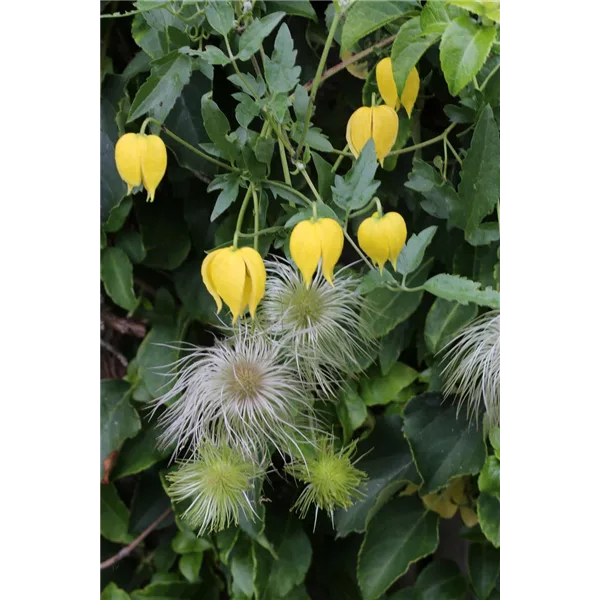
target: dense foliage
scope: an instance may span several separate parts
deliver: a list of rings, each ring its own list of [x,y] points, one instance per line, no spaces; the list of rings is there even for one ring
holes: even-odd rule
[[[102,600],[164,598],[303,599],[446,599],[499,597],[499,213],[499,3],[484,0],[311,2],[307,0],[101,3],[101,274],[102,278],[101,491]],[[184,518],[174,478],[173,444],[159,421],[181,391],[166,374],[182,355],[181,343],[220,348],[217,338],[233,323],[227,306],[217,315],[214,294],[204,284],[200,266],[208,252],[234,245],[255,248],[263,258],[294,259],[302,271],[303,239],[290,250],[290,234],[299,223],[310,223],[313,215],[339,229],[343,247],[333,280],[341,292],[360,294],[355,321],[344,323],[344,330],[370,337],[342,385],[330,386],[316,361],[301,371],[325,392],[317,400],[321,427],[328,435],[317,460],[310,450],[294,451],[295,441],[259,469],[234,452],[225,457],[244,476],[231,487],[253,480],[252,510],[232,510],[213,530],[201,531]],[[159,136],[167,150],[166,173],[151,182],[149,172],[131,194],[115,163],[115,147],[124,134],[142,132]],[[408,235],[396,261],[393,231],[374,222],[357,231],[375,212],[401,215]],[[387,149],[384,138],[396,112],[399,131]],[[339,372],[335,344],[330,340],[323,355]],[[274,309],[273,289],[268,278],[263,312]],[[392,58],[387,84],[377,66],[386,57]],[[347,128],[350,117],[362,106],[366,120]],[[314,497],[326,498],[326,509],[315,515]],[[379,233],[391,249],[376,256]],[[453,343],[463,344],[451,364],[447,358]],[[311,286],[330,289],[319,272]],[[379,107],[386,127],[374,126]],[[210,463],[200,475],[211,481]],[[333,251],[323,243],[322,261]],[[344,469],[327,466],[337,457]],[[487,356],[480,373],[478,355]]]

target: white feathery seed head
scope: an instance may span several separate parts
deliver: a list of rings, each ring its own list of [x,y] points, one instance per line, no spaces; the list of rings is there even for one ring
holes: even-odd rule
[[[440,352],[445,354],[443,361],[445,365],[442,374],[444,381],[443,391],[445,395],[456,394],[459,399],[458,410],[466,402],[469,419],[477,418],[483,402],[485,409],[484,425],[486,429],[499,426],[500,422],[500,311],[494,310],[484,314],[463,328]]]
[[[253,457],[268,456],[269,444],[282,455],[298,449],[298,444],[313,438],[307,426],[314,422],[313,399],[299,378],[292,362],[269,337],[255,332],[247,325],[240,323],[229,338],[217,340],[212,347],[198,347],[191,345],[182,350],[186,354],[172,365],[172,388],[154,402],[156,408],[163,405],[166,409],[159,419],[163,431],[158,440],[161,447],[175,446],[175,454],[188,447],[195,453],[204,443],[227,444],[244,455]]]
[[[360,312],[363,300],[358,291],[359,281],[340,270],[335,274],[334,288],[324,279],[320,265],[308,290],[297,268],[286,260],[265,261],[267,273],[266,293],[259,308],[260,321],[270,336],[277,339],[287,355],[294,357],[298,372],[302,380],[312,386],[318,386],[327,397],[333,395],[343,375],[357,373],[360,369],[360,358],[364,358],[373,348],[374,341],[368,326]]]

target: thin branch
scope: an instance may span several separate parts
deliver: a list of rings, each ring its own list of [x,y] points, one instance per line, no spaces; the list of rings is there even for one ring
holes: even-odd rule
[[[101,340],[101,346],[114,355],[125,368],[127,368],[129,363],[126,357],[113,346],[109,343],[102,339]]]
[[[154,529],[172,513],[172,509],[169,508],[164,512],[134,540],[127,546],[117,553],[117,554],[103,562],[100,565],[101,570],[109,567],[113,565],[130,554]]]

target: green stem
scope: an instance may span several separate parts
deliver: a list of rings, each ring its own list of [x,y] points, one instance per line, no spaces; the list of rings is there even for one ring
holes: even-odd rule
[[[299,144],[296,151],[296,160],[299,160],[302,153],[314,102],[319,86],[326,62],[329,51],[333,42],[336,30],[341,18],[341,11],[335,13],[328,36],[326,40],[325,44],[313,83],[304,122],[302,133]]]
[[[344,228],[344,236],[369,268],[370,269],[374,270],[375,268],[369,260],[361,250],[354,242],[351,237],[347,232],[346,228]]]
[[[147,117],[143,122],[140,129],[140,134],[144,135],[147,127],[150,122],[155,121],[152,117]]]
[[[258,251],[258,245],[259,239],[257,233],[259,230],[259,222],[260,208],[258,196],[255,189],[253,184],[249,184],[252,191],[253,200],[254,204],[254,229],[255,233],[254,242],[254,249]]]
[[[447,148],[448,141],[446,137],[444,137],[443,142],[444,142],[443,146],[444,154],[443,173],[443,177],[445,181],[447,178],[447,165],[448,161],[447,152],[448,146]]]
[[[420,143],[410,146],[391,152],[387,155],[398,155],[408,153],[428,146],[438,142],[444,140],[447,136],[454,128],[458,123],[452,123],[443,133],[435,137]]]
[[[115,13],[100,15],[100,19],[113,18],[119,18],[133,16],[140,13],[147,12],[153,10],[167,7],[169,3],[167,2],[165,3],[156,5],[143,9],[139,9],[131,11],[124,13]]]
[[[488,75],[483,82],[480,87],[480,91],[484,90],[489,81],[493,76],[499,69],[500,67],[500,63],[498,63],[492,70]]]
[[[305,167],[300,169],[300,173],[302,174],[308,185],[318,202],[323,202],[323,201],[318,191],[315,187],[310,177],[306,172],[306,168]]]
[[[154,118],[149,117],[143,122],[142,129],[147,122],[153,122],[160,126],[163,131],[172,138],[191,151],[208,161],[223,168],[233,172],[238,172],[239,169],[226,164],[196,148],[166,128],[161,122]]]
[[[236,225],[236,229],[234,234],[233,243],[233,247],[236,248],[238,247],[238,240],[243,221],[244,216],[251,196],[253,188],[251,183],[242,202]]]
[[[262,180],[266,183],[274,186],[279,187],[295,195],[299,198],[305,202],[308,207],[312,207],[312,201],[307,197],[303,194],[291,186],[286,185],[282,182],[271,180]]]
[[[447,138],[446,137],[445,142],[450,149],[459,164],[462,166],[462,160],[453,146]]]
[[[346,151],[346,149],[342,150],[337,150],[335,148],[327,152],[336,154],[342,157],[353,157],[353,153]],[[347,145],[346,148],[348,147]]]
[[[351,219],[360,216],[369,212],[373,209],[373,207],[376,203],[377,198],[373,198],[366,207],[357,211],[354,213],[350,214],[348,218]]]
[[[343,159],[346,154],[340,154],[336,160],[333,166],[332,165],[331,173],[336,173]],[[347,143],[344,149],[344,153],[349,147]]]
[[[277,232],[286,228],[282,226],[274,226],[272,227],[263,229],[263,230],[256,231],[252,233],[244,233],[240,232],[238,235],[243,238],[245,237],[250,238]]]
[[[277,139],[279,150],[281,163],[283,171],[285,183],[291,187],[291,179],[287,159],[284,146],[281,138],[277,135]]]

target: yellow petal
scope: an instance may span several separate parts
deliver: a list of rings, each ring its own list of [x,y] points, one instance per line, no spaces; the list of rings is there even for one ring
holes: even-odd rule
[[[142,181],[141,160],[143,144],[143,139],[139,134],[133,133],[128,133],[119,138],[115,146],[115,161],[118,172],[121,178],[128,186],[128,194],[130,194],[133,188],[141,185]]]
[[[165,145],[161,138],[155,135],[144,136],[145,142],[143,148],[141,164],[142,172],[142,177],[144,186],[148,193],[148,200],[153,202],[155,192],[166,171],[167,161],[167,154]]]
[[[457,506],[450,502],[450,500],[442,494],[433,493],[427,495],[422,498],[423,504],[429,509],[439,514],[443,518],[449,519],[454,516],[458,508]]]
[[[352,63],[346,66],[347,71],[355,77],[363,80],[367,79],[368,75],[368,61],[363,61]],[[344,61],[352,57],[353,53],[349,50],[343,50],[340,55],[340,59]]]
[[[242,305],[244,298],[244,290],[246,282],[246,267],[244,259],[239,250],[231,247],[222,250],[213,260],[210,265],[210,273],[217,293],[229,308],[232,314],[233,323],[235,322],[244,307]]]
[[[290,237],[290,253],[293,260],[298,267],[303,277],[307,288],[309,287],[321,256],[321,243],[317,228],[317,224],[309,220],[305,220],[298,223],[294,228]]]
[[[454,479],[450,485],[447,490],[449,498],[457,505],[467,504],[467,498],[464,489],[464,478],[460,477],[461,478]]]
[[[224,249],[218,249],[208,254],[203,260],[201,268],[201,274],[203,282],[208,291],[215,301],[217,305],[217,313],[219,313],[222,307],[221,299],[216,291],[216,287],[212,279],[211,268],[211,264],[214,259]]]
[[[379,62],[376,67],[376,78],[379,91],[386,105],[394,109],[398,106],[399,99],[396,85],[393,77],[392,62],[390,57],[386,57]]]
[[[264,296],[266,279],[266,271],[263,260],[259,253],[251,247],[243,247],[239,250],[245,261],[247,276],[250,280],[251,284],[251,289],[250,296],[247,302],[251,316],[254,318],[257,306]]]
[[[416,493],[418,491],[419,487],[419,486],[413,483],[409,483],[406,487],[399,495],[402,496],[412,495]]]
[[[383,270],[384,264],[389,258],[389,248],[387,228],[382,219],[375,217],[369,217],[362,221],[358,229],[357,234],[358,241],[360,248],[379,266],[380,274]]]
[[[471,508],[467,507],[461,506],[459,510],[460,510],[460,515],[464,523],[468,527],[472,527],[478,523],[478,517],[476,513]]]
[[[394,109],[385,105],[372,108],[373,115],[372,122],[372,135],[374,139],[376,155],[381,165],[385,157],[391,150],[395,142],[398,133],[399,123],[398,117]]]
[[[322,218],[317,220],[317,229],[320,240],[322,260],[322,267],[323,275],[333,287],[333,270],[341,255],[344,242],[344,236],[342,228],[334,219],[328,218]]]
[[[347,142],[351,151],[357,159],[366,142],[372,137],[372,107],[359,107],[351,116],[348,122],[346,134]]]
[[[401,103],[405,108],[408,115],[410,117],[419,92],[420,82],[419,74],[415,67],[412,68],[406,80],[405,86],[400,99]]]
[[[406,224],[402,216],[396,212],[389,212],[384,215],[381,221],[387,233],[387,237],[389,248],[389,259],[395,271],[398,256],[406,241],[407,235],[407,231]]]

